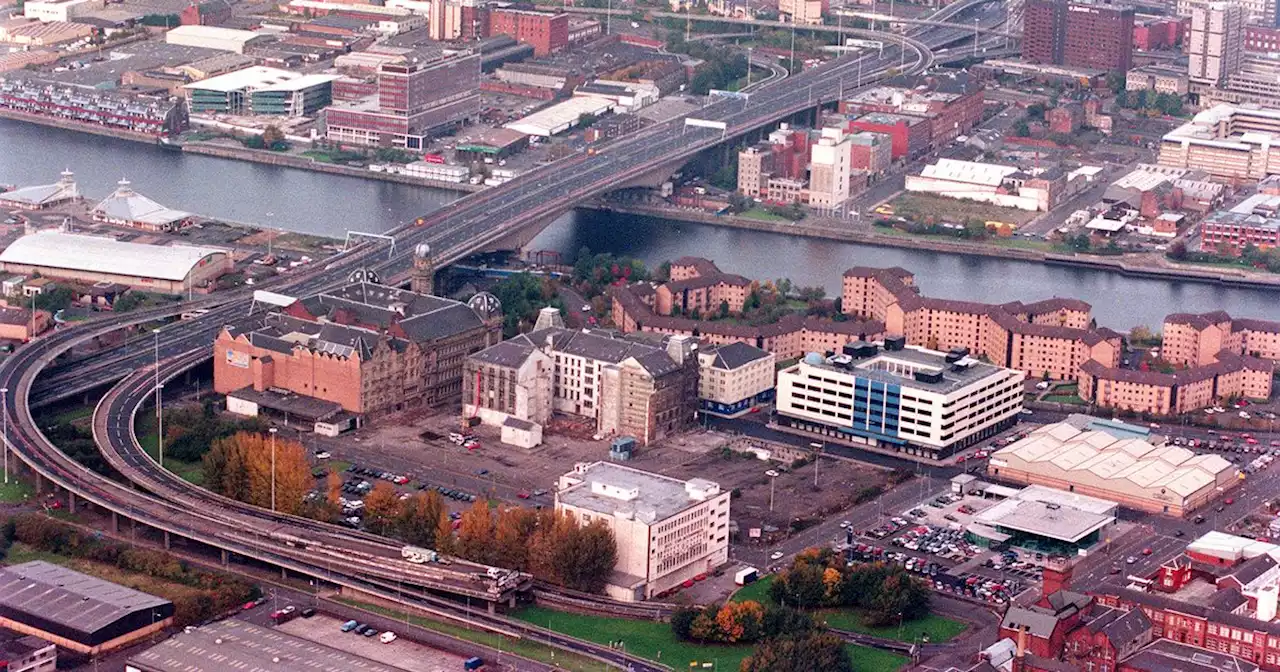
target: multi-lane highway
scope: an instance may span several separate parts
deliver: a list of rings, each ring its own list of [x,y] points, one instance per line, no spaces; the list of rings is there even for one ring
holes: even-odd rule
[[[132,416],[152,391],[149,374],[130,377],[106,397],[95,418],[95,435],[117,469],[143,492],[95,474],[65,456],[41,434],[30,413],[30,402],[40,374],[61,354],[110,330],[174,316],[177,309],[158,309],[91,321],[28,345],[0,365],[0,387],[6,388],[11,447],[15,454],[45,479],[109,511],[172,534],[338,584],[406,602],[448,618],[477,620],[451,602],[398,589],[405,583],[469,597],[477,591],[504,599],[508,590],[493,577],[468,576],[465,564],[446,570],[411,565],[395,558],[397,545],[387,540],[220,499],[168,475],[138,450],[132,430]],[[461,200],[427,217],[423,225],[396,230],[396,254],[368,245],[314,269],[276,281],[272,290],[302,296],[344,282],[349,271],[358,266],[373,267],[387,276],[408,266],[412,248],[421,241],[430,244],[438,264],[450,263],[557,215],[581,200],[681,161],[720,142],[836,98],[841,92],[878,79],[904,59],[915,72],[932,65],[931,45],[955,41],[954,28],[928,27],[881,53],[848,57],[767,85],[749,96],[716,101],[691,116],[724,125],[722,129],[686,125],[682,117],[611,144],[595,155],[581,155],[529,173],[510,183]],[[208,357],[212,337],[222,325],[246,315],[250,304],[245,294],[232,293],[201,300],[210,313],[163,328],[157,339],[167,378]],[[80,363],[63,373],[50,394],[72,387],[82,390],[145,368],[156,355],[147,339]],[[520,625],[500,617],[484,616],[484,627],[516,632],[554,645],[584,651],[639,670],[653,668],[611,650]],[[942,18],[962,15],[965,10],[989,0],[967,0],[945,9]],[[905,48],[910,54],[905,60],[896,50]]]

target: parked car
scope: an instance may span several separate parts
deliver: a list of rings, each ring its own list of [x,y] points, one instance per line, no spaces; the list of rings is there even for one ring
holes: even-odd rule
[[[357,627],[361,625],[357,621],[349,620],[343,624],[340,628],[342,632],[347,633],[354,631]]]
[[[387,631],[380,634],[379,640],[384,644],[388,644],[395,641],[397,639],[397,635],[391,631]]]

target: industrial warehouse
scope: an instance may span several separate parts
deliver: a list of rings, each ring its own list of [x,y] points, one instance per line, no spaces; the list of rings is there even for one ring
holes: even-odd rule
[[[227,251],[221,249],[178,245],[157,245],[123,242],[110,238],[49,230],[21,236],[0,253],[0,270],[23,275],[38,274],[45,277],[93,284],[100,282],[118,283],[134,288],[161,293],[182,294],[210,291],[219,277],[231,271],[234,263]]]
[[[1165,443],[1164,438],[1143,427],[1076,414],[1064,421],[1040,427],[1022,439],[991,454],[987,474],[1002,481],[1045,485],[1061,490],[1103,498],[1137,510],[1181,516],[1196,509],[1238,482],[1238,469],[1219,455],[1199,455],[1185,448]]]
[[[69,650],[84,654],[94,655],[119,648],[164,629],[173,623],[174,604],[163,599],[42,561],[33,561],[0,569],[0,626],[20,633],[36,636]]]

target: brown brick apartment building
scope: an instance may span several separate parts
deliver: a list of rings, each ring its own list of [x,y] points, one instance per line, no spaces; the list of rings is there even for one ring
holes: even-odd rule
[[[1200,314],[1177,313],[1166,316],[1163,327],[1162,358],[1177,366],[1198,366],[1212,363],[1221,351],[1257,357],[1280,362],[1280,322],[1251,319],[1234,319],[1223,310]]]
[[[1121,335],[1110,329],[1092,329],[1091,307],[1085,302],[1073,299],[1055,298],[1027,304],[1016,302],[1001,305],[922,297],[912,275],[906,269],[854,267],[843,274],[842,310],[849,315],[883,322],[886,333],[904,335],[909,343],[936,349],[967,348],[974,354],[987,356],[993,363],[1021,370],[1033,377],[1048,376],[1054,379],[1075,380],[1080,365],[1092,358],[1112,367],[1119,363],[1122,348]]]
[[[567,14],[516,9],[512,8],[501,8],[491,10],[489,17],[489,31],[491,35],[503,34],[534,46],[535,56],[544,56],[565,47],[569,40],[569,18]]]
[[[247,327],[226,327],[214,343],[214,388],[224,395],[249,387],[258,392],[277,389],[338,404],[348,412],[366,414],[397,410],[412,405],[436,406],[460,398],[463,363],[466,356],[500,340],[501,316],[483,315],[464,303],[372,283],[357,282],[336,290],[301,299]]]
[[[1123,73],[1132,68],[1134,9],[1123,5],[1100,2],[1089,3],[1064,0],[1027,0],[1024,11],[1023,58],[1031,62],[1116,71]]]
[[[1215,361],[1170,373],[1136,370],[1105,366],[1093,361],[1084,362],[1080,370],[1078,392],[1080,397],[1103,408],[1112,408],[1163,416],[1184,413],[1214,405],[1218,400],[1239,397],[1265,399],[1270,396],[1275,365],[1269,360],[1220,352]]]

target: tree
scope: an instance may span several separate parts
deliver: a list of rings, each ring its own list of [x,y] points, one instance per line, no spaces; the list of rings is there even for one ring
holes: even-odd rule
[[[1029,137],[1031,133],[1029,125],[1025,120],[1021,120],[1014,126],[1014,133],[1016,137]]]
[[[744,659],[740,668],[741,672],[809,672],[817,669],[826,672],[852,672],[852,663],[844,641],[833,634],[815,632],[799,637],[786,637],[767,640],[758,646],[748,658]]]
[[[1177,261],[1186,260],[1188,251],[1186,243],[1180,239],[1174,241],[1169,247],[1167,254],[1167,257],[1173,260]]]
[[[296,441],[275,438],[274,461],[270,439],[266,435],[248,432],[238,432],[230,436],[216,440],[204,459],[203,467],[206,486],[223,495],[264,508],[272,507],[273,461],[274,465],[274,487],[276,510],[296,515],[301,512],[305,496],[312,488],[314,480],[303,446]]]
[[[508,507],[499,511],[494,527],[494,532],[496,564],[504,567],[526,571],[529,566],[529,541],[537,527],[537,517],[534,511],[523,507]]]
[[[388,482],[379,480],[375,485],[372,490],[364,499],[365,507],[365,517],[364,521],[367,528],[381,534],[385,535],[389,526],[401,515],[403,508],[395,487]]]
[[[457,555],[472,561],[487,564],[496,564],[495,560],[497,548],[494,537],[494,521],[487,500],[479,499],[461,516],[458,534],[458,544]]]
[[[617,550],[611,531],[599,520],[580,528],[573,519],[563,514],[552,512],[539,515],[536,532],[531,536],[528,546],[529,567],[533,574],[547,581],[585,592],[600,592],[617,561]]]
[[[722,319],[729,317],[730,313],[730,308],[729,304],[727,300],[722,300],[719,306],[718,315],[719,318]]]
[[[264,144],[268,149],[275,149],[277,145],[285,142],[285,136],[282,130],[277,125],[267,125],[264,129],[262,136]]]
[[[452,521],[447,513],[442,512],[436,524],[434,539],[435,544],[435,548],[439,553],[447,555],[457,555],[457,540],[454,535]]]
[[[60,285],[52,285],[46,287],[41,293],[35,296],[32,302],[35,308],[53,313],[68,308],[72,303],[74,295],[70,288]]]
[[[395,528],[399,537],[409,544],[431,548],[435,547],[440,518],[448,520],[446,509],[441,495],[433,490],[415,495],[403,503],[395,524]]]

